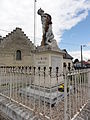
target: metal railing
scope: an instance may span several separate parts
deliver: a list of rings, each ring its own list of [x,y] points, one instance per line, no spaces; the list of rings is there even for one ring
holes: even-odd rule
[[[85,104],[87,103],[88,99],[88,90],[90,86],[88,86],[88,79],[89,70],[87,70],[69,71],[70,72],[65,71],[62,73],[60,72],[60,68],[53,69],[52,67],[46,68],[47,67],[40,68],[42,67],[33,67],[25,66],[27,67],[22,66],[18,67],[12,66],[14,67],[5,66],[1,66],[0,69],[0,95],[6,97],[12,101],[16,102],[16,103],[21,105],[34,112],[39,117],[43,119],[58,120],[69,120],[73,119]]]

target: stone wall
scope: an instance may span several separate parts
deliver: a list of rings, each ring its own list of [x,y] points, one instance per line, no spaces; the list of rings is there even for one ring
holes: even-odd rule
[[[33,60],[33,55],[31,51],[34,49],[34,45],[33,44],[24,33],[20,28],[16,28],[13,32],[9,33],[7,36],[3,38],[3,40],[0,44],[0,65],[12,65],[16,66],[23,65],[33,65],[33,61],[32,58]],[[16,51],[19,50],[21,51],[21,60],[16,60]]]

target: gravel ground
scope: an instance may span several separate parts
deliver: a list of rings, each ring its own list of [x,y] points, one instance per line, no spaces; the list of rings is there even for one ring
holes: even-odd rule
[[[13,120],[7,116],[7,115],[0,111],[0,120]]]
[[[90,120],[90,102],[89,100],[87,104],[84,108],[76,118],[75,120]]]

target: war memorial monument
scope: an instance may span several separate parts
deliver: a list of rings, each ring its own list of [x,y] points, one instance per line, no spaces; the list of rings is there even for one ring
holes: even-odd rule
[[[54,35],[52,31],[52,19],[50,15],[46,13],[40,8],[37,13],[41,16],[42,29],[43,33],[42,38],[41,45],[37,47],[35,51],[34,52],[35,56],[34,57],[34,64],[36,67],[35,71],[35,75],[32,78],[32,86],[21,90],[21,93],[25,94],[27,90],[27,94],[33,96],[37,99],[39,99],[39,94],[42,101],[45,99],[46,102],[50,103],[50,95],[51,93],[51,98],[52,104],[56,102],[57,94],[57,92],[58,86],[64,82],[63,79],[62,72],[63,74],[63,56],[64,52],[60,50],[60,49],[57,44],[56,40],[54,39]],[[60,100],[63,93],[58,92],[58,99],[60,96]],[[38,69],[40,66],[40,75],[39,77]],[[50,77],[53,76],[52,78]],[[57,75],[58,73],[58,77]],[[30,94],[29,92],[30,90]]]

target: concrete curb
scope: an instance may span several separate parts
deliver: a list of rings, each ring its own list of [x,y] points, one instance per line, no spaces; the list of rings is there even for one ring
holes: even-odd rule
[[[41,120],[36,117],[38,116],[35,116],[33,112],[29,110],[27,110],[27,109],[22,107],[22,106],[15,104],[17,103],[12,102],[11,103],[9,99],[8,101],[8,99],[1,96],[0,97],[0,110],[4,113],[9,117],[14,120]]]

